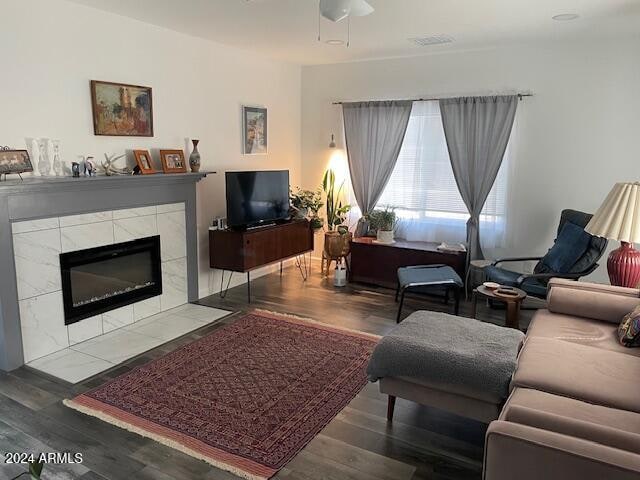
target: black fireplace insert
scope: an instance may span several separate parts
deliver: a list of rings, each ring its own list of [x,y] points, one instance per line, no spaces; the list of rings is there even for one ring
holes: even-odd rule
[[[65,324],[68,325],[89,317],[162,294],[162,281],[160,251],[160,236],[153,236],[142,239],[61,254],[60,258]]]

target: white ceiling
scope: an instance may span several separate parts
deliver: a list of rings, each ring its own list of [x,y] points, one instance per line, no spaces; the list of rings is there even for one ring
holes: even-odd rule
[[[71,0],[79,3],[192,35],[249,50],[277,59],[305,65],[389,57],[419,55],[431,52],[488,47],[513,43],[526,43],[565,39],[580,40],[638,35],[640,31],[640,0],[368,0],[376,12],[366,17],[354,18],[351,22],[351,47],[334,46],[317,42],[318,18],[318,0]],[[408,37],[443,34],[455,37],[455,43],[446,45],[419,47],[409,42]],[[346,39],[346,20],[336,24],[322,20],[323,39]],[[553,21],[550,17],[563,13],[579,13],[580,19],[568,22]]]

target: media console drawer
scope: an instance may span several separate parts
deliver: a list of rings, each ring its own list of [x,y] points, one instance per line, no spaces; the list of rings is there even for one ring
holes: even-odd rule
[[[313,250],[314,232],[306,220],[295,221],[243,231],[225,230],[213,230],[209,232],[210,256],[210,267],[213,268],[238,272],[246,272],[256,268],[280,261]]]

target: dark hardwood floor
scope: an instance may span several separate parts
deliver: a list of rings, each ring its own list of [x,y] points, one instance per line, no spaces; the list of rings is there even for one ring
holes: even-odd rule
[[[211,332],[223,324],[233,322],[237,315],[232,315],[220,321],[148,352],[88,381],[74,385],[48,378],[23,367],[13,372],[0,374],[0,448],[2,452],[30,451],[35,452],[83,452],[83,464],[46,466],[45,480],[77,479],[88,480],[114,479],[159,480],[181,479],[228,480],[236,477],[170,448],[65,407],[62,401]],[[377,384],[368,384],[352,402],[276,476],[280,479],[320,480],[331,479],[363,480],[474,479],[481,478],[482,446],[487,425],[398,399],[393,425],[386,423],[386,397],[378,393]],[[395,326],[396,307],[392,291],[353,284],[339,290],[320,276],[319,264],[315,261],[309,281],[303,282],[297,269],[293,267],[284,270],[283,275],[271,274],[252,281],[253,303],[247,304],[245,286],[232,288],[224,300],[215,295],[201,300],[200,304],[241,312],[256,308],[294,314],[337,325],[383,335]],[[448,311],[452,308],[435,299],[407,296],[404,316],[417,309]],[[502,324],[504,312],[479,306],[479,316],[484,320]],[[0,464],[0,478],[11,478],[23,471],[25,466]],[[470,311],[470,302],[461,303],[460,315],[467,316]],[[523,325],[527,325],[532,311],[522,311]]]

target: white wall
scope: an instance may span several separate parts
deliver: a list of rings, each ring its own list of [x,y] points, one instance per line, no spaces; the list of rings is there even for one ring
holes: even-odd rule
[[[123,153],[128,149],[186,148],[185,138],[199,138],[203,170],[215,170],[219,173],[198,184],[199,215],[200,296],[204,296],[219,287],[219,282],[208,268],[208,226],[212,217],[224,214],[224,169],[290,169],[293,184],[300,179],[300,67],[268,60],[249,53],[115,15],[60,0],[4,0],[2,4],[2,27],[0,31],[0,55],[3,65],[0,75],[0,144],[24,149],[26,137],[45,137],[61,139],[63,160],[70,163],[80,154],[91,154],[100,162],[106,153]],[[154,137],[99,137],[93,135],[89,83],[91,79],[128,83],[153,87]],[[263,105],[269,108],[269,155],[241,156],[241,104]]]
[[[509,246],[490,255],[544,253],[552,243],[561,208],[571,208],[594,212],[615,181],[640,180],[640,97],[637,92],[640,85],[640,41],[627,40],[609,44],[562,44],[533,47],[518,46],[500,49],[343,64],[303,67],[302,76],[303,117],[302,128],[303,179],[307,187],[317,186],[331,154],[327,148],[331,132],[341,139],[340,109],[330,103],[337,100],[367,100],[494,93],[531,90],[536,95],[520,102],[518,116],[518,139],[514,159]],[[599,281],[606,279],[606,270],[602,266],[593,278]]]

